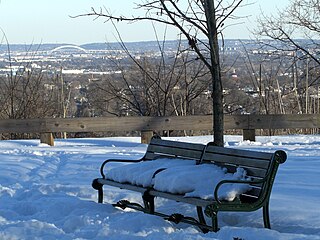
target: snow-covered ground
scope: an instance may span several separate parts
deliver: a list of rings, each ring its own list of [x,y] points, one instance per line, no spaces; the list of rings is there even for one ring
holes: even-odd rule
[[[91,182],[94,178],[99,177],[99,168],[102,161],[108,158],[137,159],[143,155],[147,145],[139,144],[140,138],[69,139],[65,140],[56,140],[54,148],[40,143],[38,140],[22,140],[0,141],[0,239],[47,239],[142,239],[242,239],[246,240],[277,239],[320,239],[320,135],[293,135],[291,136],[257,137],[257,142],[243,142],[241,136],[226,136],[226,146],[238,148],[265,151],[285,150],[288,155],[287,162],[280,166],[271,196],[270,211],[272,230],[263,228],[261,210],[249,213],[219,213],[219,223],[221,230],[216,233],[203,234],[196,227],[168,222],[158,217],[131,210],[124,211],[114,208],[109,204],[124,198],[129,200],[141,202],[140,194],[105,186],[105,204],[96,204],[97,195],[95,190],[91,188]],[[190,206],[161,199],[157,199],[157,205],[161,211],[174,213],[178,211],[193,215],[195,210]],[[171,138],[175,140],[206,143],[211,140],[210,136],[197,137]]]

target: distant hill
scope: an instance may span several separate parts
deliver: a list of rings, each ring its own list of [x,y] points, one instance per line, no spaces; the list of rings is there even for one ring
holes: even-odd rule
[[[10,51],[28,52],[35,51],[49,51],[53,49],[62,46],[69,45],[73,45],[75,44],[65,43],[54,44],[46,43],[41,44],[9,44]],[[155,50],[160,48],[158,44],[162,44],[162,42],[158,43],[157,41],[144,41],[142,42],[126,42],[125,45],[129,50],[139,50],[150,51]],[[112,50],[116,49],[118,50],[122,49],[121,44],[117,42],[111,43],[93,43],[83,44],[79,46],[87,50]],[[178,41],[174,40],[164,42],[165,49],[172,48],[176,49]],[[7,52],[9,47],[5,44],[0,44],[0,52]],[[187,41],[186,40],[182,41],[182,45],[187,45]]]
[[[125,46],[130,50],[140,50],[142,49],[146,51],[151,51],[157,49],[159,49],[159,43],[162,47],[162,42],[158,43],[157,41],[143,41],[141,42],[125,42]],[[122,49],[122,48],[121,44],[117,42],[112,42],[114,43],[94,43],[84,44],[80,46],[84,48],[84,49],[91,50],[103,50],[118,49]],[[176,48],[178,43],[180,43],[176,40],[169,40],[164,43],[164,46],[166,49],[171,48]],[[187,45],[187,40],[183,40],[182,43],[183,45]]]
[[[165,43],[154,41],[128,42],[125,43],[126,48],[131,51],[155,51],[159,50],[159,44],[162,48],[164,46],[165,50],[173,50],[177,49],[177,45],[179,44],[179,40],[166,40]],[[61,46],[70,45],[75,45],[68,43],[44,43],[40,44],[9,44],[10,51],[21,52],[44,51],[49,51],[53,49]],[[87,50],[121,50],[122,48],[121,44],[117,42],[113,42],[111,43],[90,43],[79,45],[83,48]],[[229,47],[238,47],[241,45],[240,42],[241,41],[249,48],[253,48],[257,47],[257,43],[253,40],[245,39],[240,40],[238,39],[225,39],[224,42],[220,42],[220,46]],[[309,46],[320,45],[320,40],[307,40],[299,39],[298,42],[302,43],[303,46]],[[5,44],[0,44],[0,53],[6,53],[8,50],[8,46]],[[182,40],[181,43],[184,47],[188,47],[188,40]],[[271,40],[265,40],[268,41],[273,41]]]
[[[57,47],[65,45],[69,45],[67,44],[11,44],[9,45],[10,51],[28,52],[37,51],[49,51]],[[5,44],[1,44],[0,47],[0,52],[7,52],[8,48],[9,47]]]

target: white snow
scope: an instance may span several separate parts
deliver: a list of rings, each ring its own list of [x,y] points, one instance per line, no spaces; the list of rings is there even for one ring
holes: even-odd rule
[[[160,158],[152,161],[145,161],[136,163],[116,164],[121,166],[114,166],[114,163],[110,163],[106,166],[110,165],[105,172],[106,178],[112,180],[122,183],[132,183],[130,184],[146,187],[152,187],[156,190],[177,194],[183,194],[187,197],[200,197],[204,199],[213,199],[214,197],[213,190],[221,180],[249,180],[251,179],[246,177],[246,171],[242,168],[237,168],[237,170],[234,174],[228,173],[226,169],[210,164],[205,164],[197,165],[195,160],[182,159],[177,160],[170,158]],[[250,190],[250,186],[246,184],[225,184],[220,188],[219,195],[220,200],[225,200],[232,201],[242,193]]]
[[[182,167],[173,167],[161,172],[154,177],[154,187],[156,190],[173,193],[183,194],[187,197],[200,197],[204,199],[214,199],[214,190],[219,182],[223,180],[247,180],[245,169],[239,168],[234,174],[226,173],[226,170],[211,164],[203,164],[201,165]],[[246,184],[225,184],[219,189],[218,196],[220,200],[225,200],[232,201],[239,195],[245,191],[250,190],[250,186]],[[168,184],[168,179],[170,180]]]
[[[280,149],[285,150],[288,155],[287,161],[280,166],[273,188],[270,205],[270,213],[272,230],[263,228],[262,215],[261,210],[248,213],[228,212],[219,214],[219,225],[222,229],[216,233],[203,234],[195,227],[184,224],[175,224],[164,220],[158,217],[131,210],[119,210],[110,205],[121,199],[142,203],[140,194],[111,187],[104,187],[104,204],[98,204],[96,190],[92,189],[91,183],[94,178],[100,177],[99,172],[100,164],[107,158],[128,159],[138,159],[143,156],[147,146],[139,143],[140,138],[69,139],[55,141],[56,146],[52,147],[42,144],[37,140],[22,140],[0,141],[0,239],[8,240],[15,239],[118,239],[226,239],[230,240],[237,239],[253,240],[274,239],[288,240],[297,239],[320,239],[320,135],[292,135],[288,136],[257,137],[257,142],[242,141],[242,136],[226,136],[226,146],[241,149],[250,149],[260,151],[274,151]],[[156,204],[158,210],[168,213],[178,212],[191,216],[196,216],[194,207],[184,204],[162,199],[157,199]],[[211,136],[197,137],[169,138],[173,140],[206,143],[211,140]]]
[[[135,163],[131,164],[131,163],[123,165],[124,164],[118,164],[121,166],[113,166],[116,164],[111,163],[105,167],[111,166],[105,170],[106,178],[122,183],[128,182],[136,185],[140,185],[144,187],[150,187],[154,185],[153,181],[153,177],[156,171],[163,169],[174,168],[174,169],[179,166],[192,166],[196,164],[196,162],[191,160],[181,160],[183,159],[178,160],[166,158],[161,158],[163,159],[158,159],[154,161],[147,161]]]

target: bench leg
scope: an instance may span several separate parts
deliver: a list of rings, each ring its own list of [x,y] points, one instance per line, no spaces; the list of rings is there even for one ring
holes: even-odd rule
[[[144,204],[145,210],[150,214],[154,214],[155,210],[154,199],[155,197],[149,194],[147,190],[142,196],[142,197]]]
[[[96,190],[98,191],[98,203],[102,203],[103,201],[103,184],[99,183],[98,180],[99,179],[94,179],[92,183],[92,187]]]
[[[219,230],[218,225],[218,223],[217,212],[213,212],[211,213],[212,215],[211,214],[212,222],[212,228],[214,232],[217,232]]]
[[[202,207],[198,206],[196,207],[199,221],[200,224],[206,225],[206,221],[204,216]],[[208,233],[208,229],[206,228],[200,227],[200,229],[201,229],[203,233]]]
[[[204,210],[206,216],[211,218],[212,220],[212,231],[216,232],[219,231],[218,224],[218,218],[217,214],[218,216],[217,206],[213,205],[208,205],[207,207],[206,205],[205,212]]]
[[[202,207],[198,206],[197,207],[197,211],[199,222],[202,224],[206,224],[206,223],[202,209]]]
[[[271,229],[270,219],[269,214],[269,203],[267,202],[263,207],[263,213],[264,227],[267,228]]]

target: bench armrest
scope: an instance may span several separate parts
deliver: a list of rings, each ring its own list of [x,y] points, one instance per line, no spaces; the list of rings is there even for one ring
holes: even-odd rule
[[[267,180],[266,176],[265,178],[258,180],[223,180],[219,182],[215,188],[214,193],[214,199],[217,203],[222,204],[224,204],[219,200],[218,193],[218,192],[220,188],[223,184],[231,184],[229,183],[238,184],[256,184],[263,183]]]
[[[105,175],[103,171],[104,169],[104,167],[107,163],[112,162],[116,162],[131,163],[135,163],[143,161],[143,157],[142,159],[135,160],[131,160],[117,159],[108,159],[103,162],[100,168],[100,173],[103,179],[105,179]]]

